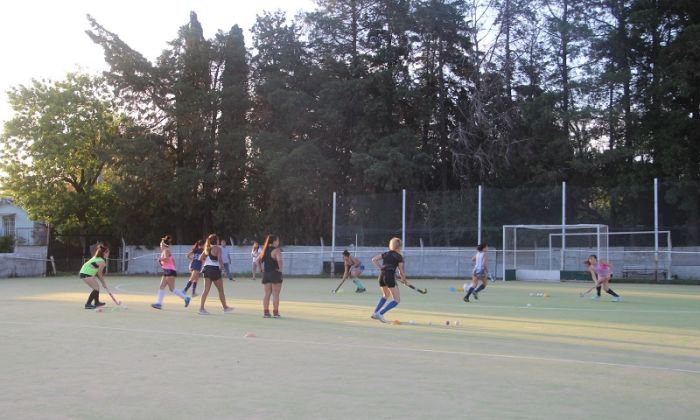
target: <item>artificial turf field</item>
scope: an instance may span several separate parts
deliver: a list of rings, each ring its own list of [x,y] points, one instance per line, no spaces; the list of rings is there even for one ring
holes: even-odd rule
[[[386,316],[403,324],[383,324],[368,317],[380,296],[374,280],[364,279],[369,292],[357,295],[348,281],[342,293],[330,294],[339,279],[286,278],[282,292],[281,319],[263,319],[261,306],[262,286],[250,280],[225,281],[227,297],[236,313],[224,315],[214,287],[206,304],[211,316],[198,316],[199,297],[187,309],[176,295],[167,294],[162,311],[151,308],[160,278],[109,275],[106,281],[129,310],[111,310],[114,306],[106,292],[99,297],[108,304],[103,312],[82,309],[89,290],[77,277],[0,279],[0,417],[10,419],[128,418],[133,419],[563,419],[697,419],[700,412],[700,286],[613,284],[624,301],[612,304],[608,295],[597,301],[578,296],[590,283],[551,283],[497,282],[482,292],[479,300],[464,304],[461,293],[450,292],[450,287],[460,287],[464,280],[412,280],[417,286],[429,288],[426,296],[401,287],[401,304]],[[539,292],[551,297],[529,296]]]

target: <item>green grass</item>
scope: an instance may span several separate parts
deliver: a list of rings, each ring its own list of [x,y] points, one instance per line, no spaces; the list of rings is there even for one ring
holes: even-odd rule
[[[696,418],[700,405],[695,395],[700,387],[700,286],[616,284],[612,286],[624,299],[619,303],[578,297],[590,283],[546,283],[498,282],[481,293],[480,300],[467,304],[450,287],[460,287],[464,280],[414,280],[415,285],[430,289],[426,296],[402,287],[402,303],[386,316],[403,324],[383,324],[368,318],[379,296],[374,280],[366,280],[367,294],[354,294],[352,284],[346,284],[342,293],[331,295],[338,280],[286,278],[282,294],[282,319],[262,319],[262,286],[249,280],[225,281],[227,296],[236,313],[224,316],[215,291],[206,304],[211,316],[197,316],[198,298],[186,310],[178,298],[168,294],[162,311],[151,309],[159,278],[111,276],[107,281],[129,309],[114,311],[106,293],[100,297],[109,304],[103,313],[81,309],[89,290],[77,277],[0,279],[0,358],[3,362],[3,391],[0,395],[0,413],[9,418],[163,418],[356,419],[360,418],[445,419],[483,418],[558,419],[614,418],[619,419]],[[548,298],[529,295],[538,292],[549,293]]]

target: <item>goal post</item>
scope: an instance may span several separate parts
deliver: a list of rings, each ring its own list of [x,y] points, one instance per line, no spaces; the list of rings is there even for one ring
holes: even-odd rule
[[[568,224],[564,225],[503,225],[502,274],[506,280],[557,281],[574,277],[582,277],[584,272],[582,265],[584,259],[591,254],[596,254],[601,260],[609,260],[609,233],[608,226],[603,224]]]

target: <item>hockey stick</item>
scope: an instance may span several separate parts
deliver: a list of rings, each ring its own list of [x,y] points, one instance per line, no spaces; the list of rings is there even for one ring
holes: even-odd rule
[[[332,292],[333,294],[334,292],[334,294],[338,292],[338,291],[344,283],[346,280],[346,278],[344,278]]]
[[[596,284],[587,290],[586,292],[580,293],[580,297],[582,298],[588,294],[594,289],[600,286],[600,283],[596,283]]]
[[[418,292],[418,293],[425,294],[427,293],[427,288],[422,289],[418,288],[417,288],[411,284],[406,284],[408,287]]]
[[[110,290],[106,287],[105,288],[113,301],[117,306],[119,306],[123,303],[122,302],[117,300]]]

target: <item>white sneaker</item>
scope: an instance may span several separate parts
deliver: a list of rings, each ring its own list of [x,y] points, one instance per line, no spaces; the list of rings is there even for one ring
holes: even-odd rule
[[[210,315],[210,313],[205,309],[201,309],[197,312],[201,315]]]
[[[234,309],[233,307],[228,307],[223,310],[223,311],[225,314],[229,314],[233,313]]]
[[[385,323],[387,322],[383,315],[379,313],[375,313],[370,317],[373,319],[379,320],[380,322]]]
[[[600,296],[595,295],[590,299],[595,300],[600,300]]]

